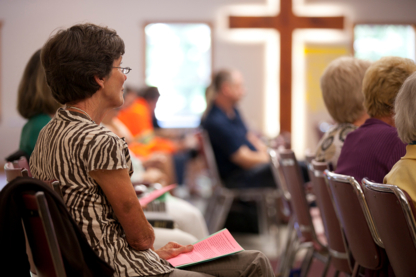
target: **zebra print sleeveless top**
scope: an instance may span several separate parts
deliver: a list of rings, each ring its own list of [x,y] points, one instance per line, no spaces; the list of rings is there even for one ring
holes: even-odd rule
[[[87,173],[94,170],[112,170],[129,168],[130,176],[133,172],[127,144],[113,133],[107,129],[94,123],[83,114],[66,110],[60,108],[53,119],[43,128],[39,135],[38,140],[30,160],[30,167],[33,177],[42,180],[60,180],[64,200],[68,209],[80,228],[86,236],[91,246],[98,254],[102,258],[115,269],[115,276],[144,276],[168,273],[173,270],[167,261],[160,259],[158,255],[150,249],[145,251],[136,251],[128,245],[122,227],[115,217],[111,206],[98,184]]]

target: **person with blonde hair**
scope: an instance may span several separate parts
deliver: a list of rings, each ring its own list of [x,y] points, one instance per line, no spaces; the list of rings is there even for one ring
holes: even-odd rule
[[[338,159],[344,142],[347,135],[362,125],[368,117],[363,105],[364,97],[362,90],[362,82],[366,71],[371,63],[367,61],[351,57],[341,57],[331,62],[325,70],[320,81],[323,99],[327,109],[336,124],[328,130],[318,144],[315,157],[317,161],[330,163],[333,169],[336,169]]]
[[[348,135],[345,141],[341,151],[336,172],[342,174],[353,176],[360,183],[363,177],[367,177],[371,180],[381,183],[385,175],[390,171],[393,166],[405,153],[405,145],[399,138],[395,127],[394,118],[395,113],[394,106],[395,99],[402,85],[406,78],[416,71],[416,64],[412,60],[399,57],[383,57],[371,65],[365,74],[363,82],[364,106],[370,117],[365,123],[356,130]]]
[[[416,206],[416,186],[414,185],[416,182],[416,170],[415,172],[416,164],[416,71],[405,81],[397,96],[394,107],[395,109],[395,123],[399,137],[403,143],[407,144],[406,149],[406,154],[395,164],[391,170],[385,177],[383,183],[388,184],[395,185],[407,192]]]
[[[56,111],[61,105],[54,99],[46,81],[45,73],[40,60],[40,56],[41,50],[39,49],[33,54],[25,68],[24,73],[20,82],[18,90],[18,95],[17,110],[22,117],[28,120],[22,130],[20,141],[19,150],[23,151],[29,158],[33,151],[40,131],[51,119]]]

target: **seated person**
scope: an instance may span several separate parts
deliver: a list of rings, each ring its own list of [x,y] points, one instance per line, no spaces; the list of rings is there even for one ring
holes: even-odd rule
[[[223,70],[214,75],[212,85],[215,92],[213,102],[210,108],[202,122],[202,126],[207,132],[209,136],[215,156],[220,176],[224,180],[225,186],[230,188],[237,187],[241,188],[246,187],[276,187],[270,168],[270,160],[267,152],[267,148],[259,138],[249,131],[244,123],[236,106],[244,94],[243,81],[242,75],[236,71]]]
[[[155,168],[161,171],[167,178],[165,186],[174,183],[175,183],[175,178],[174,167],[171,155],[159,152],[152,153],[145,157],[138,155],[134,153],[132,148],[133,137],[130,131],[117,117],[120,109],[114,109],[109,111],[103,119],[102,124],[118,136],[124,139],[129,146],[129,150],[136,156],[139,158],[144,168]],[[131,99],[132,92],[127,94],[124,94],[124,101],[134,103]]]
[[[146,158],[154,152],[160,152],[170,154],[172,154],[177,151],[176,145],[172,142],[166,139],[155,136],[152,119],[152,106],[153,102],[148,103],[145,98],[138,96],[134,90],[130,89],[125,93],[128,98],[135,98],[130,105],[123,105],[122,109],[121,109],[117,118],[125,125],[133,136],[133,140],[130,144],[130,150],[137,155]]]
[[[153,134],[158,141],[163,143],[167,142],[174,145],[175,151],[172,156],[174,164],[176,179],[177,184],[184,184],[186,164],[197,154],[197,140],[193,134],[186,135],[183,130],[168,128],[161,128],[156,118],[155,113],[156,106],[160,96],[158,88],[150,86],[142,88],[138,93],[139,97],[143,98],[147,104],[149,114],[152,119],[151,124],[147,117],[146,118],[147,122],[152,125]]]
[[[155,119],[155,110],[160,94],[157,87],[150,87],[146,86],[138,91],[130,88],[125,92],[125,97],[130,99],[127,104],[123,106],[118,116],[118,118],[130,131],[133,136],[133,141],[128,145],[132,152],[146,160],[153,156],[156,152],[158,156],[163,156],[172,155],[166,158],[174,161],[170,168],[171,172],[167,175],[173,175],[177,178],[172,177],[171,181],[180,184],[184,184],[184,176],[186,163],[190,160],[192,153],[192,140],[193,136],[183,136],[176,131],[154,127]]]
[[[337,162],[345,139],[348,134],[363,124],[368,117],[363,105],[364,97],[362,91],[362,82],[365,73],[371,62],[362,60],[351,57],[341,57],[331,62],[325,70],[320,81],[322,94],[325,105],[329,113],[336,123],[336,124],[327,131],[319,142],[316,150],[315,159],[320,162],[326,162],[331,164],[333,171],[337,166]]]
[[[384,177],[391,169],[394,164],[405,154],[406,148],[404,143],[399,139],[394,122],[394,102],[397,94],[401,86],[407,77],[416,71],[416,65],[412,60],[398,57],[384,57],[373,63],[366,71],[363,82],[364,106],[370,117],[356,130],[348,134],[341,151],[337,166],[336,173],[353,176],[360,184],[363,177],[366,177],[376,182],[381,183]]]
[[[124,141],[100,124],[107,111],[121,106],[123,102],[123,86],[130,68],[121,66],[124,43],[114,30],[92,24],[79,24],[67,29],[59,31],[48,40],[42,49],[41,58],[49,85],[55,99],[67,107],[58,110],[54,117],[41,131],[30,162],[33,177],[43,180],[60,180],[64,203],[96,253],[115,270],[115,276],[274,276],[270,263],[259,251],[245,251],[215,261],[188,267],[184,270],[174,269],[166,260],[193,249],[191,245],[185,246],[171,242],[159,249],[154,248],[155,235],[152,226],[147,222],[130,180],[132,172],[131,161],[127,145]]]
[[[24,73],[20,82],[18,90],[18,99],[17,108],[20,115],[26,119],[28,119],[27,123],[23,127],[20,139],[19,150],[23,151],[29,159],[33,151],[40,131],[52,118],[56,111],[61,105],[54,99],[46,81],[45,73],[40,60],[41,49],[33,54],[25,68]]]
[[[396,98],[395,105],[395,123],[399,137],[402,141],[402,142],[407,144],[405,156],[400,159],[393,167],[390,172],[386,175],[383,182],[387,184],[395,185],[407,192],[412,199],[415,206],[416,206],[416,174],[415,170],[416,166],[416,113],[415,115],[416,107],[415,103],[416,95],[416,73],[414,73],[408,78],[407,78],[400,90]]]

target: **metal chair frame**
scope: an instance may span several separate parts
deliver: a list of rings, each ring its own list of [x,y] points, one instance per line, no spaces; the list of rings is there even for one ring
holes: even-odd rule
[[[372,238],[375,244],[384,250],[384,246],[379,236],[375,226],[370,212],[367,204],[363,190],[359,183],[351,176],[334,173],[328,170],[325,170],[324,174],[330,193],[338,219],[342,226],[342,216],[336,205],[330,184],[329,184],[331,180],[346,184],[352,187],[356,195],[368,227]],[[352,276],[359,276],[359,272],[361,266],[356,259],[353,270]],[[345,230],[344,226],[341,227]]]
[[[369,181],[366,177],[362,180],[362,184],[369,189],[374,190],[380,192],[394,193],[396,196],[402,208],[413,242],[416,248],[416,221],[413,213],[411,209],[410,204],[406,196],[402,190],[398,187],[394,185],[386,184],[381,184]]]
[[[335,240],[342,241],[345,252],[338,251],[331,248],[331,240],[330,242],[331,235],[325,224],[324,225],[326,234],[328,238],[328,243],[327,247],[330,255],[336,259],[346,260],[349,266],[350,272],[343,272],[346,274],[351,274],[353,271],[353,262],[351,259],[351,254],[347,245],[345,236],[342,230],[342,227],[339,221],[337,216],[334,202],[331,194],[330,189],[324,175],[324,170],[329,168],[327,162],[318,162],[312,157],[307,157],[308,167],[308,172],[312,181],[314,189],[320,184],[314,184],[315,178],[318,183],[321,178],[321,185],[328,192],[328,196],[329,200],[332,204],[331,208],[333,212],[332,217],[328,218],[324,220],[324,216],[327,214],[322,209],[318,200],[317,204],[321,211],[321,215],[324,221],[336,220],[339,225],[339,232],[332,234]],[[340,270],[336,269],[335,275],[338,276]],[[332,216],[329,213],[328,216]],[[320,197],[316,197],[319,199]]]
[[[292,267],[297,252],[303,248],[308,248],[307,252],[301,266],[301,276],[307,276],[313,258],[316,258],[324,263],[325,266],[321,276],[326,276],[330,263],[331,257],[328,253],[326,246],[321,243],[317,237],[310,213],[309,208],[309,202],[306,193],[303,189],[303,193],[304,203],[309,210],[305,213],[306,219],[309,223],[305,225],[299,223],[296,212],[291,208],[292,214],[289,229],[289,233],[284,254],[284,259],[283,256],[280,265],[279,263],[278,273],[282,274],[282,276],[288,276]],[[291,186],[303,186],[300,169],[295,156],[292,150],[280,149],[279,154],[280,158],[278,160],[279,167],[296,167],[298,184],[290,184],[283,169],[283,179],[287,186],[287,190],[285,194],[291,195],[289,190]],[[295,207],[299,203],[293,203],[293,196],[290,195],[291,207]],[[321,251],[317,251],[315,244],[320,247]],[[308,237],[304,235],[309,234]]]
[[[280,263],[275,267],[275,272],[282,274],[282,276],[286,276],[289,274],[291,266],[294,262],[289,259],[293,256],[293,252],[297,247],[294,246],[297,237],[296,233],[295,224],[295,219],[290,202],[291,200],[291,196],[284,178],[279,162],[279,155],[276,150],[272,149],[268,149],[269,154],[272,166],[273,175],[277,184],[279,188],[279,196],[282,201],[283,207],[282,212],[285,217],[289,218],[289,221],[287,225],[287,234],[286,238],[285,245],[280,255]],[[279,250],[282,243],[281,232],[278,232],[276,242],[276,246]]]
[[[363,188],[368,200],[369,207],[374,217],[374,222],[379,231],[381,237],[384,243],[386,252],[393,270],[397,276],[414,276],[416,273],[416,267],[413,262],[416,256],[416,223],[414,215],[415,209],[413,202],[409,195],[405,191],[394,185],[374,183],[365,178],[362,181]]]
[[[359,201],[372,236],[375,243],[382,248],[384,248],[383,242],[381,240],[378,234],[377,230],[375,226],[370,212],[367,203],[363,190],[359,183],[355,179],[354,177],[346,175],[337,174],[329,171],[330,170],[325,170],[325,174],[328,176],[328,180],[333,179],[336,181],[344,183],[349,184],[353,187]]]

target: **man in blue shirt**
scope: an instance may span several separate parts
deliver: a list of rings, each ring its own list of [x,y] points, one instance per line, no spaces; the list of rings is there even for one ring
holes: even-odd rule
[[[215,91],[214,99],[211,107],[202,123],[203,128],[207,131],[210,139],[215,156],[220,176],[223,180],[225,185],[230,188],[259,187],[276,187],[271,170],[269,156],[267,152],[267,148],[262,141],[249,131],[244,123],[236,106],[239,101],[244,95],[243,79],[241,74],[237,71],[232,71],[222,70],[215,75],[212,84]]]

